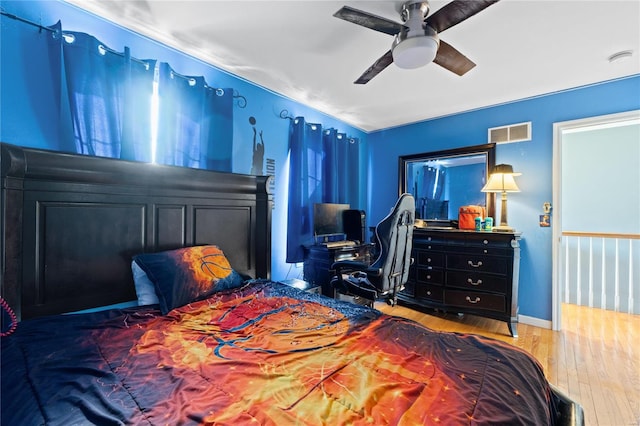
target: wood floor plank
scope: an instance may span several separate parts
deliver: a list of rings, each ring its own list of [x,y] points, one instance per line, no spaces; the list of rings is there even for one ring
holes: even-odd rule
[[[554,331],[525,324],[518,324],[519,338],[511,337],[504,322],[468,315],[460,316],[453,314],[431,311],[421,312],[401,306],[390,307],[385,304],[376,304],[376,308],[386,313],[411,319],[435,330],[478,334],[507,342],[528,352],[540,362],[549,381],[565,392],[583,406],[586,425],[605,426],[631,425],[640,426],[640,315],[631,315],[597,309],[563,304],[562,309],[563,330]]]

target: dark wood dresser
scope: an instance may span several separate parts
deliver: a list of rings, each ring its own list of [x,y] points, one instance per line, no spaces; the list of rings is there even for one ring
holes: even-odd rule
[[[439,309],[445,311],[471,314],[506,321],[512,337],[517,337],[518,293],[520,253],[520,233],[481,232],[452,229],[437,229],[415,228],[413,236],[413,254],[414,260],[405,289],[398,296],[399,302],[405,305]]]

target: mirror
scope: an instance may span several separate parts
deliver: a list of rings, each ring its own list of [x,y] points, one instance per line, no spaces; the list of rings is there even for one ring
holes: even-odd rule
[[[409,155],[399,157],[399,193],[407,192],[413,194],[416,202],[416,218],[424,220],[428,226],[458,226],[451,221],[457,221],[459,207],[467,205],[480,205],[486,207],[488,216],[494,217],[495,194],[480,192],[495,164],[495,144],[488,144],[463,148]]]

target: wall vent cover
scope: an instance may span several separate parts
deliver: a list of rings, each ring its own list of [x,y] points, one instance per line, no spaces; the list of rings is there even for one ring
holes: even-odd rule
[[[488,130],[488,137],[489,143],[498,143],[496,144],[527,141],[531,140],[531,122],[525,122],[505,126],[490,128]]]

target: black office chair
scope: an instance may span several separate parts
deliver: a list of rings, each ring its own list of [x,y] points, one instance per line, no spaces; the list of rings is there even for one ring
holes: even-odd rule
[[[391,213],[377,225],[375,233],[378,249],[378,258],[371,264],[355,261],[344,260],[335,262],[332,267],[336,274],[331,281],[334,291],[349,296],[357,296],[363,299],[372,308],[374,301],[384,297],[391,306],[395,305],[397,301],[397,293],[403,289],[408,278],[409,268],[412,262],[411,254],[413,229],[415,217],[415,205],[414,196],[406,193],[401,195]]]

